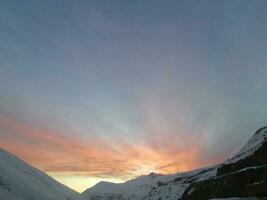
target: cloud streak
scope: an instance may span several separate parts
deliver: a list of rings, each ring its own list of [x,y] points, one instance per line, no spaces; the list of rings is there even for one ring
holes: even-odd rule
[[[173,173],[178,171],[182,171],[194,168],[206,164],[200,162],[202,144],[201,134],[187,140],[182,144],[177,143],[177,138],[174,138],[173,134],[151,135],[150,139],[147,134],[145,139],[135,144],[129,143],[122,139],[114,141],[110,139],[104,139],[97,135],[93,136],[89,139],[85,140],[78,139],[74,136],[70,137],[63,134],[58,130],[57,131],[32,125],[12,117],[4,115],[0,115],[0,135],[1,137],[0,146],[8,150],[34,165],[50,173],[57,173],[69,175],[74,175],[89,176],[105,178],[117,178],[126,179],[130,178],[153,171],[161,173]]]

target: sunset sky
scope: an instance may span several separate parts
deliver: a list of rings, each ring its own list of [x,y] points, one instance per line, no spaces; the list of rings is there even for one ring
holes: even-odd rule
[[[218,163],[228,158],[246,143],[255,130],[267,124],[267,0],[226,0],[222,1],[160,0],[94,0],[44,0],[0,0],[0,146],[49,174],[59,181],[80,192],[102,180],[117,182],[121,182],[140,175],[152,172],[163,173],[174,173]]]

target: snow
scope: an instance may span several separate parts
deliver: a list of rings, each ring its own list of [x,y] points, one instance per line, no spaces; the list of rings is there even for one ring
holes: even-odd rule
[[[16,157],[5,151],[0,149],[0,179],[1,199],[3,199],[2,195],[6,197],[5,199],[11,198],[12,199],[24,200],[31,200],[35,199],[42,200],[73,200],[79,198],[79,194],[75,192],[63,185],[59,183],[47,175],[43,172],[29,165]],[[12,195],[17,197],[12,198]]]
[[[215,176],[217,172],[217,167],[207,168],[199,169],[188,172],[166,175],[152,173],[148,175],[141,176],[123,183],[119,183],[101,182],[97,184],[93,187],[85,191],[82,195],[88,199],[118,199],[137,200],[141,199],[146,200],[171,199],[179,199],[182,195],[191,182],[196,181],[204,180],[211,177]]]
[[[1,189],[0,190],[0,198],[4,200],[26,200],[24,199],[23,199],[5,190]]]
[[[184,192],[189,186],[193,182],[201,181],[212,178],[216,178],[217,170],[220,165],[207,168],[198,169],[187,172],[166,175],[153,173],[135,178],[124,183],[120,183],[100,182],[93,187],[88,189],[81,195],[56,181],[43,172],[29,165],[16,157],[5,151],[0,149],[0,199],[11,200],[76,200],[80,199],[101,200],[152,200],[167,199],[171,200],[176,199],[180,199]],[[267,127],[264,127],[256,132],[252,138],[248,142],[233,158],[223,164],[234,163],[251,155],[260,148],[267,139]],[[248,167],[233,173],[237,173],[254,168],[264,167],[265,165],[260,166]],[[229,200],[239,200],[239,198],[226,198]],[[220,200],[218,199],[211,199],[214,200]],[[245,197],[243,200],[247,200]]]
[[[201,181],[211,178],[216,178],[217,170],[221,165],[217,165],[209,168],[197,169],[192,171],[181,173],[166,175],[152,173],[151,175],[136,177],[138,178],[122,183],[116,184],[114,183],[102,182],[87,190],[82,194],[85,198],[93,200],[104,200],[108,199],[110,200],[115,199],[126,200],[137,200],[141,199],[146,200],[171,199],[179,199],[190,184],[194,182]],[[251,155],[261,147],[263,143],[267,140],[267,126],[258,130],[254,135],[248,142],[234,157],[223,164],[233,163],[245,158]],[[258,167],[264,167],[262,166],[251,167],[245,168],[239,171],[235,172],[236,173],[253,168]],[[234,200],[237,198],[228,198],[228,200]]]
[[[245,158],[251,155],[261,147],[263,143],[267,140],[267,127],[262,127],[264,128],[259,129],[254,135],[248,142],[234,157],[229,160],[224,163],[227,164],[228,164],[236,162]]]

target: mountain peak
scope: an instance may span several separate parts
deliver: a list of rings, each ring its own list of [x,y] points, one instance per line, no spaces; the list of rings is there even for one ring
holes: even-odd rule
[[[259,135],[267,135],[267,126],[265,126],[259,129],[255,132],[254,136]]]
[[[161,175],[163,174],[158,174],[154,172],[152,172],[148,174],[149,177],[154,178]]]
[[[267,126],[266,126],[257,130],[254,134],[249,140],[243,148],[232,158],[226,162],[227,164],[230,163],[236,162],[250,156],[256,151],[266,142],[267,138]]]

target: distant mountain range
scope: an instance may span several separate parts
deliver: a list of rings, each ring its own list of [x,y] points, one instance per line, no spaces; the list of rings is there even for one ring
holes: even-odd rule
[[[43,172],[33,167],[7,152],[0,149],[0,199],[5,200],[100,200],[195,200],[224,199],[234,199],[231,197],[237,197],[247,199],[257,199],[267,197],[267,127],[263,127],[257,131],[243,148],[235,155],[230,159],[223,163],[218,165],[206,168],[198,169],[188,172],[166,175],[152,173],[148,175],[141,176],[123,183],[100,182],[93,187],[80,194],[59,183]]]

